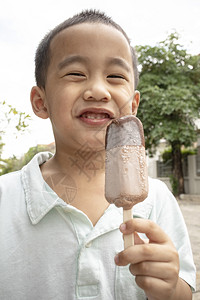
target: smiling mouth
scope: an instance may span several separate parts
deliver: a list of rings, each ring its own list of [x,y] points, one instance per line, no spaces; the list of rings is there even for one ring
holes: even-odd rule
[[[97,113],[88,112],[84,113],[79,117],[84,118],[94,120],[111,119],[110,118],[109,114],[105,113]]]
[[[111,112],[97,109],[94,109],[90,110],[84,111],[79,115],[79,119],[83,122],[88,125],[95,125],[93,126],[104,125],[108,123],[108,121],[109,121],[113,119],[113,116]]]

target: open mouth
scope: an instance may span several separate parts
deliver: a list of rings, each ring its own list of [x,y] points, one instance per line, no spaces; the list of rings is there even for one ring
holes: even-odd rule
[[[110,119],[110,118],[109,114],[105,113],[96,113],[90,112],[86,112],[84,113],[79,117],[84,118],[95,120],[108,119]]]
[[[79,116],[80,120],[86,123],[86,124],[95,125],[100,125],[106,123],[112,119],[114,118],[112,113],[111,112],[100,109],[89,109],[82,111]]]

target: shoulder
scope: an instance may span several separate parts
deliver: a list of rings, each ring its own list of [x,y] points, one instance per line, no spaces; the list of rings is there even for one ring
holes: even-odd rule
[[[151,219],[155,221],[157,220],[157,217],[160,211],[162,211],[168,202],[170,206],[171,200],[172,202],[176,201],[172,194],[168,188],[165,183],[157,179],[155,179],[148,177],[148,181],[149,189],[147,198],[144,201],[140,202],[134,206],[133,213],[134,211],[134,216],[144,218]]]
[[[26,182],[31,180],[32,179],[36,181],[38,178],[39,173],[40,175],[39,169],[39,165],[48,160],[52,155],[50,152],[40,152],[34,156],[28,164],[24,166],[21,170],[13,172],[0,176],[0,190],[1,192],[7,190],[12,191],[10,190],[14,191],[19,188],[26,185]]]
[[[149,181],[149,190],[148,197],[144,200],[145,210],[148,206],[149,210],[148,218],[151,219],[157,223],[163,223],[165,219],[166,221],[168,215],[171,219],[171,217],[176,215],[176,212],[179,216],[180,214],[180,209],[179,207],[176,199],[165,183],[158,179],[149,178],[148,183]]]
[[[6,210],[10,207],[14,210],[17,204],[22,197],[23,191],[23,187],[21,179],[21,170],[19,171],[13,172],[0,176],[0,211],[1,219],[3,215],[7,215]]]
[[[158,179],[149,178],[149,191],[148,198],[150,198],[152,202],[153,200],[154,205],[158,205],[161,206],[173,203],[177,203],[176,199],[165,183]]]
[[[180,227],[182,226],[185,227],[184,220],[179,206],[177,200],[169,189],[165,183],[157,179],[150,179],[149,182],[149,193],[148,198],[149,200],[152,204],[152,210],[149,218],[153,220],[163,228],[167,230],[171,231],[171,234],[177,226]]]
[[[1,175],[0,178],[0,190],[4,189],[9,188],[9,189],[14,187],[15,185],[19,183],[21,176],[21,170],[20,170],[18,171],[17,171],[5,174],[6,175]]]
[[[162,191],[171,193],[166,184],[162,181],[158,179],[155,179],[150,177],[148,178],[149,186],[149,192],[158,193],[160,193]]]

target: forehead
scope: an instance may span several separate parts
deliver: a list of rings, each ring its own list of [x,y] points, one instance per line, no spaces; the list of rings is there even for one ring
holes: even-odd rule
[[[91,58],[100,59],[106,56],[113,57],[119,57],[125,60],[130,64],[132,64],[132,59],[130,46],[127,40],[123,34],[118,30],[112,26],[99,23],[84,23],[75,25],[63,30],[54,37],[51,43],[50,47],[51,59],[51,63],[61,60],[68,55],[79,55],[88,56]]]

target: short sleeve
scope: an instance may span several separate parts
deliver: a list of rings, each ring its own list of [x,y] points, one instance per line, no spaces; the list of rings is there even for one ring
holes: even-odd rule
[[[194,264],[193,257],[190,240],[185,222],[177,201],[173,195],[169,190],[165,184],[159,180],[153,179],[150,184],[152,185],[150,189],[150,197],[153,197],[154,203],[153,207],[150,214],[149,218],[156,222],[168,235],[171,239],[175,246],[178,252],[179,256],[180,268],[179,277],[188,283],[194,292],[196,285],[196,269]]]

